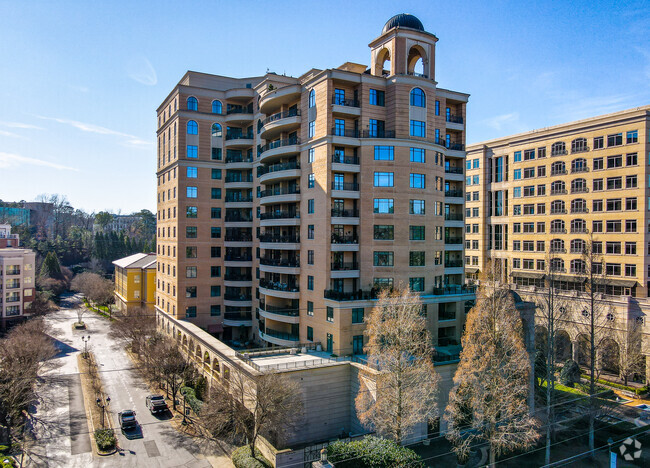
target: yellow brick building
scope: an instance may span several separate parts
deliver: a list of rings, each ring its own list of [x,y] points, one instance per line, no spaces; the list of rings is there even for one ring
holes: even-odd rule
[[[156,254],[149,254],[139,253],[114,261],[115,269],[115,294],[116,304],[120,310],[125,311],[133,307],[140,307],[153,310],[155,304],[156,280]]]

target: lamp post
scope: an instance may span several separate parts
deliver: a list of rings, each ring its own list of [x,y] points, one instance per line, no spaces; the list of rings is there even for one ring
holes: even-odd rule
[[[84,343],[84,358],[86,358],[86,360],[88,356],[87,351],[87,344],[90,339],[90,335],[86,336],[82,336],[81,338]]]
[[[610,436],[607,441],[608,445],[609,460],[609,464],[610,468],[616,468],[617,464],[617,461],[616,452],[612,451],[613,440]]]
[[[103,404],[101,398],[97,398],[96,402],[98,406],[102,409],[102,416],[101,421],[102,429],[106,428],[105,427],[104,423],[105,413],[105,408],[110,405],[110,397],[106,397],[105,401]]]

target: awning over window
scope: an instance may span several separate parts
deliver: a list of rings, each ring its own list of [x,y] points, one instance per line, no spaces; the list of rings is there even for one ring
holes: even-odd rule
[[[479,268],[477,267],[465,267],[465,272],[468,273],[477,273],[479,270]]]
[[[528,272],[512,271],[511,276],[515,277],[531,279],[543,279],[545,275],[542,273],[532,272]]]
[[[208,334],[209,333],[213,334],[215,333],[219,333],[223,332],[223,328],[222,324],[209,324],[207,327]]]

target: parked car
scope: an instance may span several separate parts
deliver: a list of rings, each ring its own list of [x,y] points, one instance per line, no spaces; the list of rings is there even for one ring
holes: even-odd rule
[[[146,398],[146,405],[149,409],[152,414],[161,413],[168,411],[168,406],[163,396],[161,395],[148,395]]]
[[[137,422],[135,417],[136,415],[135,411],[131,410],[125,410],[118,413],[118,417],[121,429],[124,431],[132,430],[137,428]]]

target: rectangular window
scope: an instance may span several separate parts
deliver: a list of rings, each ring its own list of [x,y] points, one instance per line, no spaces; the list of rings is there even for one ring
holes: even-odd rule
[[[393,172],[374,172],[374,187],[394,187]]]
[[[636,275],[636,265],[632,264],[625,264],[625,276],[631,277],[635,277]]]
[[[308,136],[309,138],[313,138],[315,133],[315,119],[314,121],[310,121],[308,124]],[[338,135],[340,133],[335,132],[335,134],[337,134]]]
[[[327,306],[326,309],[326,321],[329,322],[333,323],[334,321],[334,311],[332,307]]]
[[[621,243],[619,242],[606,242],[606,253],[609,254],[621,254]]]
[[[313,214],[314,212],[314,203],[315,203],[314,199],[309,199],[308,202],[308,214]]]
[[[515,169],[514,172],[514,180],[520,180],[522,177],[522,170],[520,169]]]
[[[343,89],[335,89],[334,98],[334,104],[337,105],[345,105],[345,90]]]
[[[211,266],[210,268],[211,273],[211,277],[220,277],[221,275],[221,267],[219,266]]]
[[[212,297],[220,297],[221,295],[221,286],[219,285],[212,285],[210,291],[211,298]]]
[[[314,161],[315,154],[315,150],[314,148],[310,148],[308,152],[308,163],[313,163]]]
[[[546,185],[544,184],[542,184],[537,186],[537,192],[538,196],[545,196],[546,192]]]
[[[626,154],[626,166],[634,166],[638,165],[638,158],[637,153]]]
[[[314,239],[314,225],[308,225],[308,239]]]
[[[607,136],[607,146],[609,147],[622,145],[623,143],[622,137],[622,133],[618,133],[616,134],[612,134]]]
[[[374,240],[394,240],[394,225],[374,225]]]
[[[212,246],[210,247],[211,251],[211,258],[217,258],[221,257],[221,247],[219,246]]]
[[[636,188],[637,186],[637,175],[630,175],[626,176],[626,188]]]
[[[598,136],[600,137],[595,137],[593,140],[593,148],[596,149],[602,149],[604,146],[604,137],[602,136]]]
[[[374,160],[394,160],[394,146],[374,146]]]
[[[593,200],[592,205],[592,211],[595,212],[602,212],[603,210],[603,200]]]
[[[594,158],[593,163],[593,169],[596,170],[602,170],[604,167],[604,160],[601,156],[600,158]]]
[[[415,188],[424,189],[425,187],[425,175],[423,174],[411,173],[410,176],[410,188]]]
[[[312,301],[307,301],[307,315],[309,316],[313,316],[314,314],[314,306]]]
[[[211,151],[211,159],[214,160],[221,160],[222,158],[222,149],[220,148],[212,148]]]
[[[534,160],[535,158],[535,151],[534,149],[530,149],[528,150],[524,150],[524,161],[530,160]]]
[[[435,115],[438,116],[440,115],[440,101],[436,100],[435,103]]]
[[[413,278],[409,278],[409,289],[414,292],[423,292],[424,290],[424,277],[414,277],[416,278],[411,277]]]
[[[222,170],[220,169],[212,169],[211,172],[211,178],[214,180],[220,180],[222,177]]]
[[[537,158],[540,159],[545,158],[546,156],[546,149],[545,147],[541,147],[537,149]]]
[[[626,210],[631,211],[637,210],[637,198],[633,197],[634,198],[626,198]]]
[[[210,315],[213,316],[220,316],[221,314],[221,305],[214,305],[214,304],[210,306]]]
[[[354,308],[353,307],[351,317],[352,315],[352,323],[355,324],[363,323],[364,321],[364,308]]]
[[[601,220],[594,220],[592,223],[592,232],[597,233],[602,233],[603,231],[603,221]]]
[[[409,239],[412,240],[425,240],[425,226],[409,226]]]
[[[637,129],[632,131],[628,131],[626,134],[626,143],[629,144],[637,143],[638,141],[638,133]]]
[[[220,219],[221,217],[221,208],[219,207],[212,207],[211,210],[211,219]]]
[[[472,181],[473,185],[478,185],[479,183],[479,175],[473,175],[472,177]]]
[[[611,178],[607,178],[607,190],[612,190],[621,189],[622,187],[622,177],[609,177]]]
[[[391,251],[375,251],[373,258],[373,266],[394,266],[394,253]]]
[[[315,184],[315,177],[313,173],[310,173],[308,176],[308,188],[314,188]]]
[[[307,262],[309,265],[313,265],[314,263],[314,251],[312,250],[308,250],[308,255]]]
[[[186,314],[186,318],[195,318],[197,314],[197,310],[196,306],[187,306],[185,316]]]
[[[186,247],[186,258],[197,258],[197,247],[195,246],[190,246]]]
[[[608,156],[607,159],[607,169],[622,167],[623,164],[621,155],[617,155],[613,156]]]
[[[197,198],[197,187],[193,187],[189,186],[186,189],[186,197],[189,198]]]
[[[211,238],[216,239],[221,238],[221,228],[219,227],[211,227]]]
[[[546,207],[545,203],[538,203],[537,206],[537,213],[540,214],[545,214],[545,207]],[[539,191],[538,192],[539,194]]]
[[[524,179],[533,178],[535,177],[535,168],[533,167],[529,167],[531,168],[525,168],[524,171]]]
[[[189,178],[197,178],[198,171],[199,170],[195,167],[188,166],[186,169],[186,177]]]
[[[194,206],[187,206],[186,209],[186,218],[197,218],[198,214],[198,208]]]
[[[606,263],[606,275],[611,276],[620,276],[621,274],[621,266],[620,264],[610,263]]]
[[[622,224],[620,220],[608,220],[606,223],[606,232],[610,233],[611,232],[621,232],[622,230]]]
[[[187,145],[186,150],[186,154],[187,158],[198,158],[198,146],[194,145]]]
[[[186,238],[196,238],[197,236],[197,227],[193,226],[186,226]]]
[[[410,136],[421,137],[426,137],[426,123],[422,121],[414,120],[410,120]]]
[[[425,252],[423,251],[413,251],[409,252],[409,266],[417,267],[421,266],[425,266]]]
[[[221,188],[211,188],[211,199],[221,199]]]
[[[603,189],[603,179],[594,179],[593,182],[593,191],[602,191]]]
[[[621,199],[608,199],[607,202],[606,207],[607,205],[607,211],[620,211],[622,203],[621,204]]]
[[[514,187],[513,190],[513,198],[520,198],[521,196],[521,187]]]
[[[385,92],[381,90],[371,89],[370,90],[370,97],[369,101],[370,105],[383,106],[385,106]]]
[[[196,278],[197,276],[197,267],[193,266],[189,266],[187,267],[186,268],[186,278]]]
[[[313,328],[309,326],[307,326],[307,340],[309,341],[313,341]]]
[[[421,163],[425,163],[425,149],[419,148],[410,148],[410,162]]]
[[[310,275],[307,277],[308,281],[307,289],[309,290],[313,290],[314,288],[314,277]]]
[[[410,200],[409,203],[409,214],[424,215],[425,213],[425,200]]]
[[[188,286],[190,287],[186,287],[186,298],[196,298],[197,296],[197,287],[195,286]]]
[[[626,220],[625,222],[626,228],[626,232],[629,233],[633,233],[637,232],[637,220]]]
[[[537,225],[537,232],[540,233],[545,233],[545,222],[538,222]]]
[[[522,159],[522,152],[520,151],[516,151],[514,154],[514,162],[520,162]]]
[[[628,255],[636,255],[637,251],[636,244],[636,242],[625,242],[625,254]]]
[[[386,213],[393,214],[393,199],[374,199],[374,213]]]

